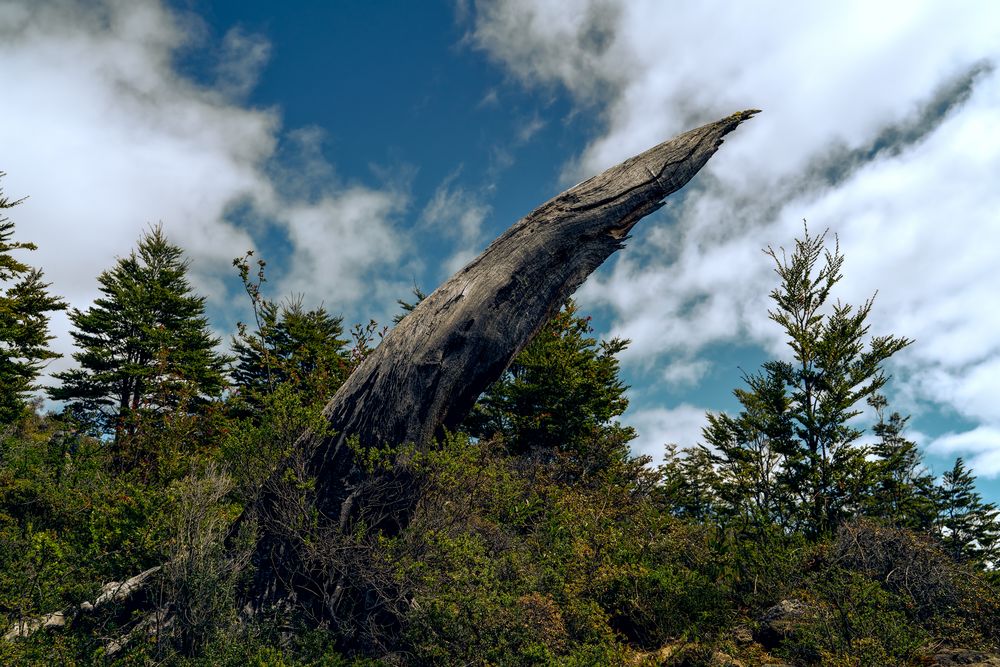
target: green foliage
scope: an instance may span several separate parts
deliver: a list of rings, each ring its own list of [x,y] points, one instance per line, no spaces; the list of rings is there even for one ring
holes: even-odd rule
[[[233,545],[226,545],[226,538],[233,523],[239,516],[241,507],[228,499],[233,485],[231,478],[211,464],[203,473],[189,476],[172,484],[169,490],[171,510],[167,517],[170,535],[166,545],[168,559],[165,566],[166,595],[175,616],[180,649],[184,655],[196,655],[217,635],[235,625],[236,583],[247,563],[254,538],[252,527],[245,523],[246,534]]]
[[[205,298],[192,294],[182,250],[168,241],[159,225],[142,234],[137,250],[98,277],[102,294],[87,311],[72,310],[70,318],[75,328],[72,334],[79,350],[73,355],[80,367],[54,375],[62,384],[48,392],[53,399],[67,401],[69,411],[98,434],[113,435],[117,446],[138,431],[142,419],[153,419],[176,411],[197,412],[222,391],[226,358],[214,351],[219,340],[211,335],[205,313]]]
[[[871,466],[872,483],[871,496],[864,513],[887,522],[925,532],[929,531],[935,523],[937,507],[937,491],[934,486],[934,478],[924,467],[919,449],[915,443],[903,437],[903,431],[908,420],[897,413],[885,416],[886,400],[881,396],[869,397],[869,402],[877,412],[878,421],[873,428],[873,434],[879,439],[870,449],[875,458]]]
[[[823,570],[810,585],[812,611],[797,626],[778,652],[800,663],[816,665],[855,665],[862,667],[911,664],[919,655],[928,638],[926,631],[908,621],[903,611],[904,603],[877,583],[859,573],[834,566]]]
[[[297,393],[292,385],[285,384],[261,398],[261,403],[256,413],[249,416],[235,416],[221,429],[217,461],[223,462],[234,480],[234,494],[245,504],[251,503],[282,460],[292,453],[294,445],[304,432],[324,433],[329,431],[329,425],[321,415],[321,405],[316,404],[313,396]]]
[[[65,375],[94,393],[71,399],[86,423],[24,411],[0,432],[0,622],[5,624],[94,600],[104,582],[124,580],[154,565],[164,565],[145,597],[94,615],[69,613],[67,626],[0,644],[2,664],[331,665],[719,665],[733,656],[745,664],[883,665],[920,663],[931,646],[945,638],[974,649],[1000,646],[1000,597],[983,565],[996,555],[996,508],[974,493],[974,479],[960,459],[938,487],[922,467],[918,448],[905,437],[906,418],[887,411],[881,363],[909,341],[891,336],[866,342],[870,300],[857,310],[828,302],[843,260],[807,234],[788,259],[771,252],[781,279],[772,316],[787,333],[795,363],[774,361],[744,378],[738,415],[710,414],[703,445],[683,452],[673,445],[658,470],[628,452],[633,432],[616,421],[627,405],[617,359],[624,341],[598,342],[572,303],[546,324],[499,381],[484,394],[465,427],[430,446],[348,447],[358,465],[357,522],[347,531],[322,523],[305,461],[315,453],[294,448],[303,431],[330,434],[320,410],[326,398],[371,349],[381,332],[375,323],[354,327],[355,350],[346,353],[340,319],[291,301],[278,306],[262,298],[263,262],[251,278],[250,255],[236,262],[254,308],[256,329],[241,327],[234,340],[236,389],[224,402],[207,400],[221,387],[221,356],[205,350],[174,356],[184,340],[211,347],[201,300],[190,293],[180,252],[156,228],[145,236],[138,251],[101,276],[105,295],[87,312],[74,311],[81,368]],[[250,556],[258,524],[246,510],[265,492],[281,498],[267,519],[286,541],[275,554],[304,563],[292,585],[337,608],[333,614],[292,606],[248,619],[239,610],[240,589],[254,574]],[[174,620],[151,633],[138,631],[116,655],[111,640],[124,637],[155,609],[168,610]],[[855,418],[862,398],[875,409],[874,444],[860,448]],[[337,612],[363,608],[368,623],[339,627]],[[775,630],[771,612],[790,605],[802,612]],[[410,522],[392,522],[394,502],[416,505]],[[117,383],[127,383],[130,399],[117,404]],[[328,582],[348,583],[339,604]],[[369,497],[386,499],[388,507],[363,506]],[[166,314],[155,324],[154,303]]]
[[[176,664],[210,667],[294,667],[382,667],[385,662],[363,657],[346,657],[339,651],[331,640],[332,634],[323,630],[302,630],[290,636],[286,629],[282,636],[282,629],[251,623],[246,623],[230,632],[216,637],[206,645],[200,655],[180,660],[174,660]]]
[[[422,302],[427,296],[418,286],[414,285],[411,291],[415,302],[411,303],[402,299],[397,300],[397,305],[399,305],[402,311],[402,312],[393,317],[394,324],[398,324],[400,322]]]
[[[721,479],[715,467],[715,455],[703,445],[680,452],[675,444],[667,444],[665,451],[664,462],[659,469],[662,479],[662,483],[657,490],[657,494],[665,510],[677,516],[694,521],[705,522],[712,520],[720,505],[718,497],[721,486]]]
[[[673,613],[686,603],[662,597],[664,587],[692,575],[672,570],[678,563],[660,558],[665,552],[659,517],[649,506],[650,480],[639,466],[633,472],[633,483],[586,486],[564,483],[558,461],[542,462],[522,456],[511,456],[497,441],[474,444],[453,436],[437,451],[422,458],[419,468],[423,491],[417,515],[404,533],[385,544],[386,554],[373,560],[389,566],[397,586],[412,593],[405,611],[404,640],[415,664],[613,664],[623,659],[618,628],[627,628],[654,643],[664,634],[658,620],[682,626],[685,622],[669,613],[656,617],[654,610],[667,604]],[[641,587],[636,584],[636,575],[643,576]]]
[[[631,428],[622,426],[614,420],[627,409],[626,387],[618,377],[619,363],[616,356],[629,344],[624,340],[598,341],[591,336],[590,318],[580,316],[571,300],[535,337],[514,360],[501,378],[483,394],[466,423],[466,431],[478,438],[502,437],[509,451],[516,454],[533,452],[545,458],[562,457],[568,475],[582,480],[620,463],[629,457],[628,443],[635,435]]]
[[[1000,511],[994,503],[983,503],[979,493],[975,491],[975,478],[967,468],[961,458],[957,458],[952,469],[943,474],[938,511],[939,517],[938,530],[946,550],[955,560],[975,562],[981,565],[987,562],[994,562],[1000,552]]]
[[[58,610],[92,598],[102,582],[125,579],[160,561],[164,536],[159,519],[165,501],[164,489],[141,484],[128,475],[108,475],[109,457],[98,441],[80,435],[58,419],[32,417],[24,419],[19,429],[3,440],[0,468],[0,618],[6,626],[12,621]]]
[[[269,301],[261,308],[261,330],[234,340],[233,347],[238,359],[233,375],[234,384],[244,395],[258,396],[274,391],[280,384],[291,383],[296,391],[319,394],[317,400],[326,401],[346,377],[348,362],[340,319],[332,317],[322,308],[307,311],[303,307],[300,299],[277,306]]]
[[[781,482],[788,456],[781,454],[782,446],[789,447],[794,438],[793,432],[792,399],[787,393],[786,366],[778,362],[768,362],[761,373],[744,376],[750,390],[738,389],[734,392],[744,409],[737,417],[711,413],[707,415],[708,424],[703,432],[708,447],[699,447],[696,462],[709,468],[716,475],[715,486],[717,497],[716,510],[730,521],[736,521],[745,530],[763,531],[773,523],[786,526],[795,506],[790,486]]]
[[[960,636],[966,645],[993,645],[999,605],[987,578],[975,576],[962,562],[980,568],[996,556],[997,507],[983,503],[974,490],[974,479],[959,460],[939,488],[924,467],[917,446],[904,435],[907,419],[886,409],[884,361],[911,342],[898,336],[867,337],[871,298],[859,308],[829,301],[844,260],[837,247],[824,251],[824,236],[812,237],[806,232],[789,257],[768,248],[781,283],[770,295],[776,307],[768,314],[784,330],[794,361],[772,361],[745,377],[746,387],[734,391],[742,409],[736,416],[709,413],[703,444],[683,451],[670,444],[661,472],[664,481],[656,492],[664,511],[698,525],[715,525],[719,531],[713,549],[730,602],[753,620],[784,599],[802,599],[810,610],[774,650],[801,664],[858,665],[907,664],[917,659],[932,636]],[[878,440],[870,446],[857,445],[862,399],[873,408],[878,420],[871,429]],[[929,539],[933,530],[951,557],[946,557]],[[877,518],[881,523],[856,521],[864,516]]]
[[[52,338],[48,332],[48,313],[64,309],[66,305],[64,301],[49,294],[47,290],[49,284],[43,282],[43,272],[16,259],[12,252],[23,250],[36,250],[35,244],[13,241],[14,223],[1,213],[20,204],[23,200],[11,200],[3,196],[3,190],[0,186],[0,426],[14,422],[25,412],[27,395],[36,388],[35,380],[47,361],[60,356],[48,349],[48,343]]]
[[[829,300],[833,288],[840,279],[844,258],[836,244],[833,250],[825,250],[825,234],[812,238],[807,229],[789,257],[770,248],[765,251],[774,259],[780,284],[770,295],[776,307],[768,315],[784,330],[794,361],[767,362],[759,373],[744,376],[749,388],[733,391],[743,409],[737,417],[711,413],[703,437],[713,450],[719,482],[720,513],[758,529],[774,522],[787,529],[800,530],[815,538],[830,533],[846,518],[860,513],[870,480],[865,448],[854,444],[863,432],[850,422],[861,413],[859,402],[875,397],[887,381],[882,366],[887,359],[912,342],[904,337],[886,336],[868,338],[867,320],[874,302],[870,299],[857,308]]]
[[[831,665],[916,665],[934,635],[960,646],[989,646],[995,642],[1000,619],[1000,599],[984,580],[943,553],[933,541],[908,530],[867,520],[846,523],[832,542],[813,548],[810,565],[791,592],[807,611],[791,625],[775,652],[802,664]]]
[[[843,525],[830,549],[829,560],[839,566],[865,575],[902,600],[901,608],[911,621],[940,636],[949,636],[968,645],[995,643],[1000,637],[1000,594],[987,580],[976,573],[972,564],[957,562],[933,539],[896,526],[888,526],[872,520],[863,519]]]
[[[243,258],[236,258],[234,262],[252,304],[256,328],[251,330],[243,323],[238,323],[238,335],[232,339],[232,347],[237,357],[232,376],[238,400],[233,401],[234,406],[245,405],[244,413],[252,414],[261,407],[264,397],[286,384],[295,392],[310,397],[313,402],[324,404],[346,378],[351,368],[350,356],[346,348],[341,318],[332,317],[322,306],[308,311],[303,306],[301,297],[290,299],[280,305],[263,297],[261,287],[265,280],[263,260],[258,260],[255,280],[251,279],[249,261],[252,251]]]

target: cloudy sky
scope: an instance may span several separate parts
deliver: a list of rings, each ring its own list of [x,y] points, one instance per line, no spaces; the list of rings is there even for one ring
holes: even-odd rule
[[[659,457],[664,442],[695,443],[706,409],[731,409],[741,370],[786,353],[778,329],[765,317],[775,277],[763,246],[789,246],[807,218],[812,231],[836,234],[847,260],[838,298],[856,304],[878,290],[871,330],[917,339],[892,363],[891,405],[912,416],[912,432],[938,473],[960,454],[972,464],[990,498],[1000,499],[1000,84],[1000,5],[993,2],[677,3],[660,0],[503,0],[478,2],[288,3],[194,0],[0,0],[0,163],[6,195],[31,197],[10,215],[58,294],[84,309],[97,293],[96,275],[129,251],[144,228],[157,222],[188,252],[197,289],[208,297],[216,329],[226,335],[246,310],[229,263],[251,247],[268,260],[270,296],[298,294],[351,320],[388,319],[414,284],[429,291],[520,216],[565,187],[679,132],[748,107],[765,111],[738,131],[683,194],[634,230],[632,241],[577,293],[602,333],[633,340],[623,359],[633,401],[627,419],[641,430],[635,449]],[[71,352],[65,317],[53,321],[57,350]]]

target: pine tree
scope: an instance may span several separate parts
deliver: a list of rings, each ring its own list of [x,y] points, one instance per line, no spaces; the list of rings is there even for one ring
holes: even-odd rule
[[[951,470],[943,473],[938,510],[938,533],[947,552],[956,560],[973,562],[981,566],[987,563],[994,563],[1000,551],[1000,511],[995,503],[983,503],[980,494],[975,491],[976,478],[965,466],[964,461],[959,456]]]
[[[78,351],[72,355],[80,367],[56,375],[62,384],[49,391],[51,398],[67,402],[68,410],[99,434],[113,435],[116,443],[135,432],[139,419],[165,414],[174,410],[197,411],[208,398],[219,396],[224,386],[224,370],[228,359],[214,350],[220,341],[209,332],[204,297],[194,295],[187,277],[188,265],[181,249],[167,240],[160,225],[143,234],[136,250],[98,277],[101,295],[87,311],[73,310],[69,316],[75,328],[72,332]]]
[[[825,234],[812,238],[807,229],[789,257],[768,247],[765,251],[774,261],[781,284],[769,294],[775,305],[768,316],[784,330],[794,361],[773,361],[764,365],[762,373],[746,378],[750,388],[734,392],[744,409],[736,419],[711,414],[704,438],[718,450],[717,464],[728,479],[746,486],[742,512],[775,517],[789,528],[800,529],[814,537],[829,533],[846,517],[860,512],[869,482],[865,448],[855,445],[862,432],[850,422],[861,413],[857,404],[878,393],[887,381],[881,364],[912,341],[894,336],[873,337],[867,342],[873,297],[856,309],[840,302],[828,303],[832,289],[842,277],[843,256],[837,244],[832,251],[825,249]],[[764,493],[769,484],[779,488],[769,496]],[[738,480],[744,473],[751,476],[749,481]]]
[[[233,339],[232,347],[237,359],[232,375],[235,387],[250,404],[257,404],[261,397],[271,393],[281,384],[290,383],[295,391],[313,397],[314,401],[325,402],[346,378],[349,364],[341,318],[330,316],[323,307],[306,310],[300,298],[279,305],[268,301],[262,303],[258,314],[259,328],[251,332],[241,323],[239,335]]]
[[[50,284],[43,282],[43,272],[16,259],[11,253],[20,250],[35,250],[36,246],[31,243],[13,241],[14,223],[5,216],[0,214],[0,425],[14,422],[25,412],[27,395],[37,388],[35,381],[47,361],[60,356],[48,349],[48,342],[53,338],[48,332],[48,313],[64,309],[66,305],[64,301],[47,293]],[[0,187],[0,211],[13,208],[24,200],[8,200]]]
[[[873,428],[873,433],[879,439],[870,449],[876,460],[871,462],[872,486],[866,514],[896,525],[920,531],[928,531],[933,524],[936,512],[934,478],[925,468],[917,444],[902,436],[908,419],[895,412],[886,417],[887,400],[882,396],[876,395],[869,398],[869,403],[876,410],[878,421]]]
[[[633,429],[620,425],[615,419],[627,409],[626,387],[618,378],[619,364],[616,356],[629,342],[617,339],[599,342],[591,336],[590,318],[579,316],[576,306],[571,300],[536,336],[514,360],[501,378],[484,393],[465,424],[470,434],[480,438],[501,436],[510,452],[516,454],[536,453],[544,458],[561,457],[581,478],[606,469],[629,458],[628,442],[634,437]]]
[[[716,457],[706,446],[697,446],[679,451],[676,444],[667,444],[665,453],[664,462],[659,468],[661,483],[657,490],[657,496],[668,512],[676,516],[702,522],[718,519],[726,512],[729,500],[719,496],[725,493],[723,481],[715,465]]]

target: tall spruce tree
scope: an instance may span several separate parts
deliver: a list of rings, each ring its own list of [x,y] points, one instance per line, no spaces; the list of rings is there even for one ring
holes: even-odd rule
[[[80,367],[55,375],[62,383],[48,392],[53,399],[66,401],[70,412],[98,433],[114,436],[116,444],[134,432],[140,420],[176,410],[197,411],[207,398],[218,396],[224,387],[224,370],[228,359],[214,350],[220,340],[211,335],[205,315],[205,298],[194,294],[187,277],[188,264],[180,247],[170,243],[159,224],[142,235],[137,248],[127,257],[119,259],[115,267],[100,274],[98,279],[102,295],[85,311],[74,309],[69,316],[75,328],[72,332],[78,351],[72,355]]]
[[[43,272],[16,259],[12,252],[36,250],[36,246],[31,243],[14,241],[14,223],[0,212],[0,425],[14,422],[24,413],[27,395],[37,387],[34,382],[47,361],[60,356],[48,349],[48,342],[53,338],[48,332],[48,313],[64,309],[66,303],[48,293],[49,284],[43,282]],[[0,211],[11,209],[24,201],[7,199],[0,186]]]
[[[979,493],[975,491],[976,478],[959,456],[951,469],[943,474],[938,507],[938,534],[947,552],[957,560],[971,562],[981,566],[991,562],[994,566],[1000,554],[1000,510],[995,503],[984,503]]]
[[[870,481],[865,448],[855,444],[863,432],[850,421],[861,413],[859,403],[878,393],[887,381],[882,365],[891,356],[912,342],[908,339],[891,335],[868,338],[868,319],[873,303],[873,297],[857,307],[829,300],[833,288],[842,277],[843,257],[836,242],[832,251],[825,248],[825,234],[811,237],[807,227],[789,256],[769,247],[764,251],[773,259],[780,284],[770,295],[775,307],[768,316],[783,329],[794,360],[765,363],[760,374],[747,377],[749,388],[734,391],[744,410],[735,418],[711,414],[703,437],[717,452],[716,464],[728,486],[732,511],[767,520],[771,518],[814,537],[829,533],[846,517],[861,512]]]

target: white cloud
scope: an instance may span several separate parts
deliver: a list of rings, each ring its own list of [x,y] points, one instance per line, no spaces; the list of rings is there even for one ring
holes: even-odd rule
[[[439,186],[421,214],[421,221],[432,233],[456,243],[457,247],[443,265],[443,279],[458,270],[476,256],[484,246],[482,235],[483,223],[492,210],[481,195],[456,184],[456,180],[460,173],[460,169],[448,175]]]
[[[701,432],[706,423],[706,409],[688,404],[682,404],[672,408],[655,408],[644,410],[629,411],[624,421],[636,429],[638,436],[632,443],[633,452],[637,455],[649,455],[654,465],[662,462],[665,444],[676,444],[683,447],[694,445],[702,440]]]
[[[598,97],[600,89],[617,81],[619,68],[626,64],[627,49],[616,48],[611,53],[603,49],[618,46],[617,40],[610,41],[617,13],[614,2],[531,2],[526,0],[511,2],[484,2],[477,4],[476,29],[470,39],[527,83],[563,83],[580,97]]]
[[[540,116],[534,115],[524,122],[518,130],[517,135],[516,143],[520,145],[528,142],[540,131],[545,127],[546,123]]]
[[[490,88],[484,95],[478,103],[476,108],[479,109],[493,108],[499,106],[499,94],[496,88]]]
[[[53,291],[84,309],[97,294],[96,275],[128,253],[147,224],[162,221],[169,238],[183,246],[191,260],[195,285],[218,308],[234,310],[223,281],[232,276],[231,260],[264,238],[287,237],[291,251],[286,275],[273,271],[269,278],[286,289],[301,291],[337,310],[380,289],[374,276],[398,259],[406,238],[393,231],[392,221],[407,199],[398,189],[336,184],[330,167],[316,151],[308,155],[308,132],[287,144],[313,167],[298,174],[299,186],[292,189],[275,164],[276,149],[284,141],[278,110],[246,107],[241,101],[255,84],[270,51],[266,39],[234,29],[218,44],[207,43],[207,32],[196,17],[172,11],[156,0],[107,0],[84,3],[54,0],[0,3],[0,79],[4,81],[0,114],[0,169],[9,173],[3,184],[8,195],[31,197],[11,213],[19,239],[35,241],[40,249],[30,260],[45,269]],[[196,47],[218,59],[213,86],[197,83],[176,69],[178,55]],[[71,352],[66,317],[53,320],[57,351]],[[253,226],[233,221],[236,209],[254,221]],[[52,368],[66,367],[70,360],[64,358]]]
[[[857,303],[878,289],[872,332],[906,335],[918,339],[898,360],[915,402],[935,402],[989,428],[1000,427],[1000,347],[1000,273],[996,269],[1000,232],[1000,133],[1000,6],[980,2],[810,3],[663,3],[656,0],[498,1],[481,3],[469,39],[530,85],[561,85],[583,104],[596,105],[605,127],[565,169],[567,180],[578,180],[685,129],[751,106],[765,111],[730,137],[682,201],[635,230],[637,237],[608,272],[587,282],[579,296],[586,305],[606,305],[615,316],[611,334],[633,339],[625,361],[649,367],[677,358],[696,361],[714,344],[751,340],[780,353],[780,334],[766,318],[767,297],[775,279],[761,247],[791,243],[807,217],[814,232],[828,227],[838,235],[847,260],[840,298]],[[977,472],[985,475],[1000,454],[1000,442],[986,437]]]
[[[959,433],[948,433],[941,436],[932,441],[928,448],[930,452],[945,456],[953,457],[957,455],[966,455],[966,463],[980,475],[988,477],[997,477],[1000,473],[1000,428],[994,427],[978,427],[971,430]]]
[[[294,251],[290,272],[280,281],[281,293],[321,295],[333,304],[350,302],[362,296],[378,304],[393,303],[394,298],[406,291],[395,279],[368,275],[372,265],[391,265],[399,262],[402,247],[391,224],[393,217],[401,211],[406,198],[391,192],[354,187],[313,202],[293,204],[282,203],[282,210],[272,212],[284,220]]]
[[[234,98],[241,98],[249,94],[256,85],[261,71],[270,57],[270,42],[261,36],[247,33],[238,27],[230,29],[225,35],[221,47],[221,56],[216,67],[216,89]]]
[[[702,379],[711,367],[711,363],[704,359],[678,359],[670,362],[662,372],[663,379],[668,383],[677,386],[683,386],[695,384]]]

